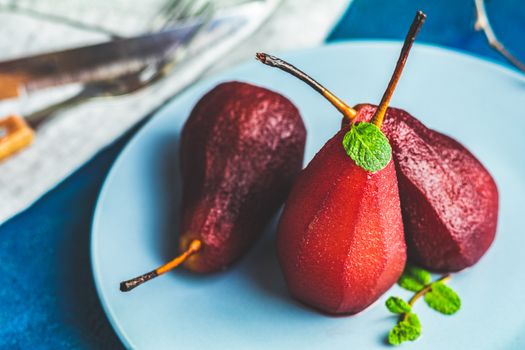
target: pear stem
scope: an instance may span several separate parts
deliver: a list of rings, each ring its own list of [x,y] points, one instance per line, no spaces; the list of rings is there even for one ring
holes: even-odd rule
[[[451,274],[446,274],[437,280],[433,282],[428,284],[423,288],[411,297],[408,303],[411,307],[414,306],[414,305],[417,300],[423,296],[428,292],[432,290],[432,285],[439,282],[446,282],[452,278]],[[408,313],[404,313],[402,317],[403,320],[406,320],[408,317]]]
[[[418,33],[426,18],[426,16],[422,11],[418,11],[415,16],[410,28],[406,36],[393,74],[385,92],[373,118],[371,122],[380,128],[383,122],[387,109],[396,86],[400,78],[414,41]]]
[[[120,290],[123,292],[127,292],[146,282],[163,274],[179,266],[185,261],[192,255],[200,251],[203,243],[199,240],[193,240],[190,244],[187,250],[172,260],[156,269],[144,274],[129,280],[120,283]]]
[[[357,111],[345,104],[342,100],[337,97],[326,88],[311,77],[299,69],[287,62],[274,56],[263,53],[256,53],[256,59],[266,65],[280,69],[300,79],[322,95],[348,119],[352,122],[356,115]]]
[[[413,306],[418,299],[432,289],[432,284],[439,282],[444,282],[448,281],[451,277],[451,276],[452,275],[448,274],[443,276],[434,282],[431,283],[427,285],[419,291],[409,300],[408,305]]]

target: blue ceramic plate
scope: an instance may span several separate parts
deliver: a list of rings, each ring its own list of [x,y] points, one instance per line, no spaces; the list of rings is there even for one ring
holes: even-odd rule
[[[395,286],[376,303],[355,317],[328,317],[298,304],[289,297],[277,262],[274,246],[274,224],[270,226],[264,237],[240,262],[226,271],[210,276],[196,276],[182,270],[174,271],[128,293],[119,292],[119,282],[158,266],[176,254],[179,196],[178,147],[180,131],[193,106],[202,95],[221,81],[240,80],[268,87],[289,97],[300,109],[308,130],[306,161],[337,131],[341,116],[324,99],[298,80],[254,61],[196,84],[164,107],[132,140],[115,163],[101,192],[94,219],[92,238],[92,262],[95,281],[102,304],[116,332],[127,347],[142,349],[346,349],[386,349],[385,336],[396,321],[383,306],[386,296],[393,294],[408,297],[409,293]],[[404,345],[402,349],[525,349],[525,278],[525,236],[523,232],[525,189],[525,116],[523,110],[525,99],[525,78],[492,63],[459,53],[428,46],[416,45],[392,101],[393,106],[404,108],[429,126],[457,138],[478,156],[494,176],[499,187],[501,204],[497,237],[491,249],[476,266],[454,276],[450,284],[462,297],[462,308],[455,316],[442,316],[419,302],[416,307],[423,326],[423,335],[417,342]],[[352,42],[291,53],[283,56],[325,84],[350,104],[379,101],[395,64],[400,47],[399,43],[371,42]]]

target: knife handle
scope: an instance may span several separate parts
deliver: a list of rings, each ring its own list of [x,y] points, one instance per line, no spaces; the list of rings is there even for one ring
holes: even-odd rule
[[[12,115],[0,120],[0,161],[4,160],[19,151],[28,146],[32,143],[34,136],[34,131],[21,116]]]

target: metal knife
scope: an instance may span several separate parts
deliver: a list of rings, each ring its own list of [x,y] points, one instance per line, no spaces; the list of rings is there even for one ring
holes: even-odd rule
[[[206,35],[199,45],[209,46],[240,29],[247,23],[247,19],[240,15],[218,17],[209,23],[203,22],[195,22],[157,33],[110,41],[104,43],[0,62],[0,100],[19,96],[39,89],[71,83],[88,83],[86,86],[110,83],[119,83],[144,68],[156,64],[161,65],[177,54],[181,47],[192,39],[202,26],[206,24]],[[42,121],[40,117],[25,119],[15,114],[0,120],[0,161],[30,145],[34,137],[34,130]]]
[[[98,44],[49,53],[42,54],[0,62],[0,99],[12,98],[24,93],[48,87],[78,82],[82,83],[99,80],[105,80],[124,75],[136,71],[149,64],[162,61],[168,56],[172,55],[180,46],[189,41],[204,23],[195,22],[157,33],[144,35],[130,38],[120,39]]]

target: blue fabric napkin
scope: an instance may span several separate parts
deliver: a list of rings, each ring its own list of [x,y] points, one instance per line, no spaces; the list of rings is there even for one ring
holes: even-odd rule
[[[27,210],[0,226],[0,349],[53,349],[74,348],[119,349],[121,345],[106,319],[98,300],[92,278],[89,257],[89,245],[91,220],[98,192],[111,164],[132,135],[138,130],[139,126],[129,132],[112,146],[101,153]],[[354,0],[326,41],[350,39],[402,39],[416,10],[422,8],[428,15],[427,22],[418,38],[418,42],[434,43],[467,51],[497,60],[505,61],[489,48],[482,34],[473,30],[474,16],[473,2],[466,0]],[[525,61],[525,8],[520,0],[495,0],[487,2],[487,9],[494,28],[502,41],[521,59]]]

